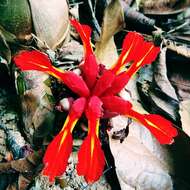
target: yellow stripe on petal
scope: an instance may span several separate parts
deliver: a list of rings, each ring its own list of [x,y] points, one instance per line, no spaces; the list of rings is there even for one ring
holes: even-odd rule
[[[74,119],[73,122],[69,116],[68,116],[66,120],[65,121],[64,125],[61,131],[60,132],[60,133],[64,131],[60,144],[60,146],[61,146],[65,139],[68,134],[68,133],[72,133],[73,130],[78,120],[79,119]]]
[[[91,155],[91,159],[93,157],[93,153],[95,144],[95,140],[93,135],[91,138],[91,148],[90,149],[91,153],[90,151]]]
[[[59,80],[61,80],[60,74],[61,75],[66,72],[58,68],[54,67],[52,67],[52,70],[48,71],[48,75],[49,74],[54,77],[58,79]]]
[[[158,128],[156,125],[149,121],[150,120],[145,119],[146,122],[153,127]]]
[[[152,127],[156,128],[157,129],[162,132],[163,132],[159,127],[150,121],[144,118],[144,121],[149,125]],[[134,116],[126,114],[125,116],[130,118],[137,122],[139,122],[143,124],[142,120],[138,118],[137,118]],[[142,114],[135,112],[139,115],[140,115]]]
[[[45,65],[43,65],[35,63],[32,61],[31,63],[40,67],[43,69],[50,69]]]
[[[120,56],[123,58],[119,58],[120,61],[120,59],[122,60],[118,63],[117,61],[111,68],[111,70],[115,70],[113,69],[117,67],[119,66],[119,67],[116,71],[116,75],[117,73],[118,75],[121,70],[125,65],[125,61],[129,54],[133,46],[134,42],[135,41],[133,41],[130,46],[130,47],[127,52],[126,51],[124,55],[121,54]]]
[[[66,72],[58,68],[54,67],[52,68],[55,69],[57,72],[64,73]]]
[[[142,63],[145,58],[150,52],[153,48],[155,46],[153,45],[152,45],[149,50],[139,62],[137,62],[136,67],[139,67]]]
[[[75,119],[71,125],[70,132],[72,133],[73,130],[78,120],[79,119]]]
[[[96,134],[98,138],[99,135],[99,128],[100,120],[97,120],[96,127]]]
[[[118,69],[115,71],[116,75],[118,75],[122,69],[124,66],[125,68],[125,64],[123,63],[127,57],[130,51],[130,48],[123,57],[120,63],[116,62],[111,68],[111,70],[114,70],[116,68]]]
[[[64,125],[61,130],[61,132],[67,127],[68,129],[69,127],[71,134],[78,120],[78,118],[74,119],[73,118],[73,122],[70,117],[71,116],[68,116],[65,121]]]
[[[150,125],[152,127],[156,128],[156,129],[166,135],[169,135],[163,130],[162,130],[156,125],[150,121],[146,119],[145,120],[149,126]]]
[[[61,139],[59,149],[65,140],[66,136],[67,136],[69,131],[67,130],[65,130]]]
[[[121,64],[122,67],[125,63],[125,61],[129,54],[133,46],[133,43],[132,43],[129,49],[125,54],[122,59]]]
[[[66,119],[64,124],[61,130],[62,132],[68,124],[70,119],[69,115]]]
[[[61,80],[61,78],[57,75],[51,71],[48,71],[48,74],[58,79],[59,80]]]

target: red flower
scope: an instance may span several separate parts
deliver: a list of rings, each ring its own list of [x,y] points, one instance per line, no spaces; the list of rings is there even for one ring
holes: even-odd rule
[[[129,80],[140,68],[146,64],[151,64],[156,58],[159,51],[159,47],[155,47],[153,43],[144,41],[143,36],[135,32],[129,32],[124,41],[121,54],[118,60],[111,69],[106,70],[102,73],[93,52],[90,41],[91,29],[87,25],[82,25],[75,20],[71,20],[71,24],[76,28],[82,40],[84,47],[84,62],[81,68],[82,70],[82,75],[78,76],[72,72],[62,71],[52,66],[52,65],[48,57],[44,54],[38,51],[25,51],[14,57],[15,64],[22,70],[36,70],[45,72],[57,78],[67,85],[71,90],[80,96],[73,104],[62,130],[53,140],[48,147],[43,160],[45,167],[43,171],[43,175],[48,175],[51,181],[53,181],[54,177],[63,174],[65,171],[68,159],[72,149],[72,131],[77,121],[81,116],[83,112],[88,120],[88,134],[81,147],[78,154],[78,161],[77,170],[78,174],[84,176],[88,183],[92,183],[100,178],[103,171],[105,163],[104,154],[101,148],[101,144],[99,140],[99,122],[102,117],[110,117],[121,114],[132,118],[143,124],[156,138],[161,144],[170,144],[174,141],[173,137],[177,136],[177,131],[173,126],[171,122],[158,115],[152,114],[144,115],[137,112],[132,109],[132,104],[118,96],[117,95],[129,81]],[[127,63],[131,63],[129,69],[124,68]]]
[[[66,169],[68,159],[72,150],[72,132],[75,125],[78,120],[81,116],[84,110],[86,102],[86,98],[80,98],[76,100],[75,100],[71,108],[68,116],[61,131],[60,132],[49,145],[46,151],[43,161],[45,163],[45,167],[43,171],[43,174],[49,176],[51,182],[52,181],[53,181],[56,176],[60,176]]]
[[[89,126],[88,134],[81,147],[78,154],[78,162],[77,169],[78,175],[83,175],[88,183],[91,183],[98,180],[102,174],[104,167],[104,162],[105,164],[104,158],[104,154],[101,148],[101,145],[98,137],[99,131],[99,122],[102,115],[102,103],[100,99],[96,96],[92,96],[94,97],[91,97],[86,108],[86,116],[88,120],[88,128]]]

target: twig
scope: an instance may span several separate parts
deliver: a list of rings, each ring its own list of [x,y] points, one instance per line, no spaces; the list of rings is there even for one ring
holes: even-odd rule
[[[186,21],[186,22],[174,28],[167,32],[167,34],[170,34],[175,32],[181,29],[187,25],[189,25],[189,20]]]

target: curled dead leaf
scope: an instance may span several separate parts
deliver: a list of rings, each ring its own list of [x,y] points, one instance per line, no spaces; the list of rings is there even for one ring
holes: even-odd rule
[[[96,44],[96,48],[95,53],[99,61],[108,67],[110,67],[117,59],[118,55],[117,54],[117,50],[114,41],[113,36],[123,28],[125,24],[124,18],[124,14],[120,0],[112,0],[105,10],[104,13],[103,21],[100,39]]]

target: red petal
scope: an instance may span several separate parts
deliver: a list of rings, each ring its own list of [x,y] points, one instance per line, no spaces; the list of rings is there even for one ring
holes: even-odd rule
[[[118,73],[119,70],[128,62],[134,61],[136,66],[138,69],[146,64],[149,64],[153,62],[157,56],[160,50],[160,48],[159,47],[155,47],[153,43],[151,42],[149,42],[143,41],[143,36],[135,32],[129,32],[125,38],[123,43],[123,47],[122,52],[117,62],[113,67],[112,70],[114,73]],[[135,73],[137,71],[136,69]]]
[[[154,47],[154,45],[152,43],[148,42],[144,42],[144,44],[141,51],[138,51],[137,55],[136,53],[136,58],[132,64],[129,68],[129,69],[124,72],[126,72],[126,76],[129,78],[130,78],[142,67],[146,64],[151,64],[156,58],[160,50],[160,48],[158,47]]]
[[[98,65],[95,56],[91,47],[90,37],[91,35],[91,29],[90,27],[86,25],[82,25],[76,20],[71,20],[71,23],[75,28],[79,34],[82,40],[84,46],[85,52],[85,58],[84,63],[82,67],[83,76],[89,88],[91,88],[94,86],[96,79],[96,78],[98,74]]]
[[[178,133],[176,128],[175,128],[171,122],[160,116],[155,114],[147,114],[149,115],[144,114],[144,115],[139,113],[132,110],[127,114],[129,117],[133,117],[131,118],[136,119],[146,127],[150,130],[150,131],[161,144],[170,144],[174,142],[174,140],[173,138],[177,136]]]
[[[174,142],[173,137],[177,136],[178,133],[176,128],[174,128],[172,123],[164,118],[158,115],[154,114],[148,114],[150,115],[145,115],[145,119],[148,124],[151,128],[150,130],[155,136],[159,141],[162,144],[170,144]],[[156,127],[157,125],[157,129],[155,129]],[[161,134],[163,135],[160,135]]]
[[[54,139],[49,145],[46,151],[43,161],[45,167],[43,170],[43,174],[49,176],[50,180],[50,181],[54,181],[54,177],[62,175],[65,172],[69,156],[72,150],[72,135],[71,133],[76,123],[82,114],[84,110],[86,102],[85,98],[80,98],[75,101],[74,102],[69,113],[69,115],[67,118],[61,131]]]
[[[101,111],[102,107],[102,101],[96,96],[92,96],[89,101],[86,109],[85,110],[86,116],[88,119],[93,118],[100,118],[102,114],[102,109]]]
[[[122,72],[122,73],[116,76],[110,88],[107,89],[103,95],[104,96],[109,96],[118,94],[126,85],[130,79],[130,77],[126,72]]]
[[[69,130],[64,130],[56,136],[52,142],[49,145],[46,151],[45,155],[43,159],[43,164],[44,162],[45,167],[42,172],[43,174],[44,175],[49,176],[50,181],[53,182],[55,177],[58,176],[62,175],[65,172],[68,161],[68,159],[72,150],[72,136]]]
[[[71,19],[70,21],[73,26],[74,28],[75,26],[75,28],[79,34],[83,43],[85,51],[86,51],[86,55],[88,51],[89,54],[90,53],[92,53],[92,50],[90,42],[90,38],[92,30],[88,25],[82,25],[75,19]]]
[[[86,84],[82,78],[73,72],[67,71],[69,72],[65,72],[60,76],[63,82],[74,92],[81,96],[82,96],[86,97],[89,96],[89,92],[90,93],[88,88]]]
[[[96,81],[98,75],[99,67],[97,63],[97,61],[94,54],[91,53],[91,54],[86,55],[84,62],[84,64],[82,66],[82,73],[83,77],[87,84],[90,89],[93,87]]]
[[[78,153],[78,158],[77,171],[78,175],[83,175],[88,183],[92,183],[98,180],[101,176],[102,175],[105,164],[105,161],[104,154],[101,148],[100,142],[96,135],[94,136],[88,135],[86,139],[84,141]]]
[[[76,123],[81,116],[84,111],[86,104],[86,99],[83,97],[81,97],[74,101],[69,112],[69,114],[62,129],[62,131],[66,129],[66,128],[70,128],[69,129],[71,133]]]
[[[146,64],[149,64],[153,62],[156,58],[160,50],[160,48],[159,47],[155,47],[153,43],[144,41],[142,35],[139,34],[135,32],[129,32],[125,39],[123,43],[123,49],[118,61],[113,67],[111,70],[118,75],[118,71],[128,62],[134,61],[133,62],[129,69],[122,73],[117,76],[113,82],[110,88],[105,91],[104,96],[114,95],[120,92],[127,84],[129,80],[140,68]]]
[[[108,96],[106,97],[102,97],[101,100],[103,103],[103,108],[108,111],[111,112],[117,113],[123,115],[124,115],[132,108],[132,104],[130,102],[123,99],[117,96]]]
[[[46,72],[51,70],[52,68],[51,62],[50,61],[47,55],[39,51],[33,50],[31,51],[23,51],[17,55],[13,58],[14,63],[22,70],[34,70]]]
[[[111,88],[112,82],[113,82],[115,78],[115,74],[111,73],[113,72],[108,70],[107,71],[106,70],[97,82],[94,88],[92,93],[93,95],[98,96],[102,95],[110,86]]]
[[[88,126],[89,128],[88,135],[84,141],[79,151],[78,156],[78,162],[77,169],[78,175],[83,175],[88,183],[92,183],[98,180],[102,174],[105,165],[104,154],[101,148],[100,142],[98,138],[99,128],[99,122],[101,115],[101,108],[102,104],[101,100],[97,97],[93,96],[89,101],[88,105],[85,111],[86,111],[86,115],[88,119]]]
[[[73,102],[72,106],[70,110],[69,115],[76,118],[80,118],[82,114],[84,111],[86,103],[86,99],[82,97],[80,98],[79,98]]]
[[[117,73],[126,63],[131,61],[134,60],[135,56],[134,54],[136,53],[137,49],[139,44],[142,44],[143,40],[143,36],[138,33],[134,32],[129,32],[126,36],[123,42],[122,52],[121,53],[116,64],[112,67],[112,71],[115,73]]]
[[[137,52],[136,55],[135,64],[136,62],[139,68],[139,66],[141,67],[145,65],[146,64],[150,64],[155,60],[157,56],[160,51],[160,48],[159,47],[155,47],[153,43],[149,42],[144,42],[144,44],[142,44],[142,50]]]
[[[45,54],[35,50],[31,51],[24,51],[14,57],[14,63],[22,70],[33,70],[42,71],[47,73],[61,80],[74,92],[80,95],[81,96],[88,96],[89,94],[89,90],[85,83],[81,77],[72,72],[65,72],[58,69],[52,66],[50,61],[47,55],[45,55]]]
[[[115,79],[112,84],[110,88],[104,93],[104,97],[106,94],[106,96],[110,95],[114,95],[120,92],[127,84],[130,79],[140,68],[146,64],[150,64],[153,60],[154,61],[157,56],[159,52],[159,48],[157,47],[153,47],[153,45],[152,44],[148,42],[143,42],[145,43],[145,47],[139,55],[137,55],[137,57],[135,61],[138,60],[138,62],[132,63],[132,64],[129,69],[124,72],[123,72],[115,77]]]
[[[124,65],[127,63],[125,62],[130,62],[135,60],[137,57],[137,51],[141,50],[142,46],[143,42],[144,44],[144,39],[142,35],[138,33],[135,33],[135,37],[134,38],[133,43],[127,56],[125,54],[124,58],[125,56],[125,59],[123,59],[122,65]],[[124,45],[125,47],[125,43],[126,43],[124,39],[123,47]],[[123,48],[125,49],[124,46]]]

